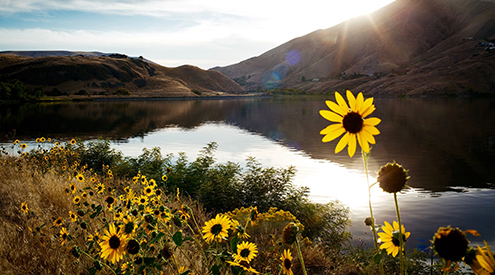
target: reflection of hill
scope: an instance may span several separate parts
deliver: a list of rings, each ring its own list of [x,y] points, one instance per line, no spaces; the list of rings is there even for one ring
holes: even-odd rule
[[[397,161],[410,170],[411,179],[409,184],[414,187],[435,191],[443,191],[452,186],[487,187],[487,183],[495,183],[495,171],[492,166],[495,161],[495,129],[489,125],[495,125],[495,111],[491,106],[495,103],[495,99],[414,98],[416,99],[375,99],[377,110],[372,116],[381,117],[383,122],[378,126],[381,132],[373,149],[370,164],[371,171],[376,171],[387,162]],[[266,102],[270,107],[262,106],[266,103],[244,105],[242,109],[236,109],[237,114],[230,118],[239,126],[262,134],[273,139],[279,140],[284,144],[302,150],[314,158],[329,160],[362,170],[362,162],[359,157],[349,158],[344,151],[336,155],[334,151],[337,141],[326,144],[322,143],[319,131],[330,123],[319,116],[318,111],[326,108],[324,101],[283,99]]]
[[[358,154],[352,159],[344,152],[333,154],[337,141],[326,144],[321,142],[320,130],[330,123],[320,117],[318,111],[326,107],[323,99],[291,97],[289,98],[220,100],[150,101],[55,104],[6,106],[0,109],[0,142],[5,142],[7,132],[16,128],[17,138],[25,140],[43,136],[59,139],[77,137],[87,139],[101,136],[117,140],[124,140],[130,137],[142,136],[157,129],[173,126],[193,128],[210,121],[223,121],[262,135],[303,152],[315,159],[327,159],[362,171],[362,161]],[[377,171],[381,165],[395,160],[410,171],[411,179],[409,184],[413,187],[434,191],[448,190],[450,186],[488,187],[488,183],[495,183],[495,127],[494,98],[477,99],[463,98],[397,98],[375,99],[376,111],[371,115],[383,119],[378,127],[382,133],[376,137],[377,142],[372,151],[369,170]]]
[[[199,101],[193,100],[173,101],[148,101],[91,103],[49,104],[23,105],[6,106],[0,110],[0,141],[5,143],[7,133],[13,129],[17,131],[17,139],[31,139],[42,136],[49,136],[53,138],[67,138],[76,137],[87,139],[101,136],[106,138],[117,139],[124,139],[136,136],[143,136],[150,131],[175,125],[186,128],[192,128],[198,126],[207,121],[222,121],[232,109],[242,104],[240,100],[205,100]]]

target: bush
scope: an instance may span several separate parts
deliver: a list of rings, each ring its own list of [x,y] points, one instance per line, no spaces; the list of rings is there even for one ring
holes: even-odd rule
[[[131,95],[131,94],[127,89],[123,88],[120,88],[112,94],[117,95]]]

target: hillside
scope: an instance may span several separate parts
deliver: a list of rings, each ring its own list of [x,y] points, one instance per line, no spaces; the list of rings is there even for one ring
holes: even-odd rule
[[[311,92],[321,92],[347,89],[372,95],[392,96],[403,95],[431,95],[476,94],[495,93],[495,50],[489,50],[495,40],[495,2],[475,0],[398,0],[368,15],[357,17],[325,30],[320,30],[292,40],[261,55],[230,66],[211,68],[224,74],[240,83],[246,90],[267,89],[278,87],[286,87],[302,89]]]
[[[133,96],[158,96],[162,97],[177,96],[205,96],[242,93],[243,89],[233,81],[220,73],[215,71],[206,71],[194,66],[183,66],[175,68],[169,68],[138,58],[130,58],[124,55],[96,56],[79,54],[70,56],[63,52],[55,52],[58,56],[38,54],[32,51],[28,54],[43,55],[39,57],[28,57],[15,54],[0,54],[0,83],[15,79],[22,81],[29,90],[41,86],[45,92],[55,90],[72,95],[76,94],[91,95],[110,95],[120,88],[124,88],[131,92]]]

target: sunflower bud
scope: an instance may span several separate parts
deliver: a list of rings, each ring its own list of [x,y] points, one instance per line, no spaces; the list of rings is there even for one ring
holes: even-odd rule
[[[386,192],[391,193],[395,193],[399,192],[404,188],[409,177],[406,170],[400,165],[394,162],[395,163],[388,163],[380,168],[378,172],[378,176],[377,180],[379,183],[381,188]]]
[[[366,219],[365,217],[364,224],[367,226],[372,226],[373,224],[372,218],[371,217],[367,217]]]
[[[75,258],[79,258],[81,254],[81,252],[79,248],[80,247],[74,246],[73,246],[71,252],[72,254]]]
[[[447,227],[440,227],[436,233],[433,239],[433,247],[437,254],[442,258],[446,260],[455,261],[460,261],[466,254],[468,247],[469,242],[466,237],[465,233],[458,228],[452,228],[449,226]]]
[[[134,255],[138,253],[139,253],[140,248],[139,243],[134,239],[132,239],[128,241],[126,249],[129,254]]]
[[[171,252],[169,247],[166,243],[163,248],[160,252],[163,257],[164,258],[168,260],[169,259],[172,257],[172,252]]]
[[[282,238],[282,239],[284,243],[289,245],[293,244],[296,240],[297,234],[299,233],[299,229],[298,225],[292,222],[291,222],[283,229]]]
[[[98,260],[95,260],[94,262],[94,266],[96,270],[101,270],[103,267],[102,263]]]

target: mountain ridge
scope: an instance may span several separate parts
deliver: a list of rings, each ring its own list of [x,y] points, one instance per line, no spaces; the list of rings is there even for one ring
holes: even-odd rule
[[[25,84],[27,89],[34,89],[40,87],[45,91],[57,90],[69,95],[81,94],[86,95],[107,95],[115,93],[118,89],[123,88],[127,90],[135,96],[175,97],[180,96],[193,97],[243,93],[245,91],[239,85],[219,72],[213,71],[206,71],[194,66],[186,65],[174,68],[165,67],[148,61],[141,57],[137,58],[130,58],[123,54],[105,54],[97,52],[43,51],[25,51],[0,54],[0,82],[5,82],[16,79]]]
[[[289,41],[260,55],[229,66],[211,68],[235,80],[247,90],[282,88],[295,88],[315,93],[347,89],[372,95],[392,96],[405,95],[463,95],[495,93],[495,54],[480,44],[495,41],[495,3],[477,0],[440,0],[420,1],[398,0],[370,14],[350,19],[330,28],[316,31]],[[289,56],[291,52],[296,53],[296,58]]]

